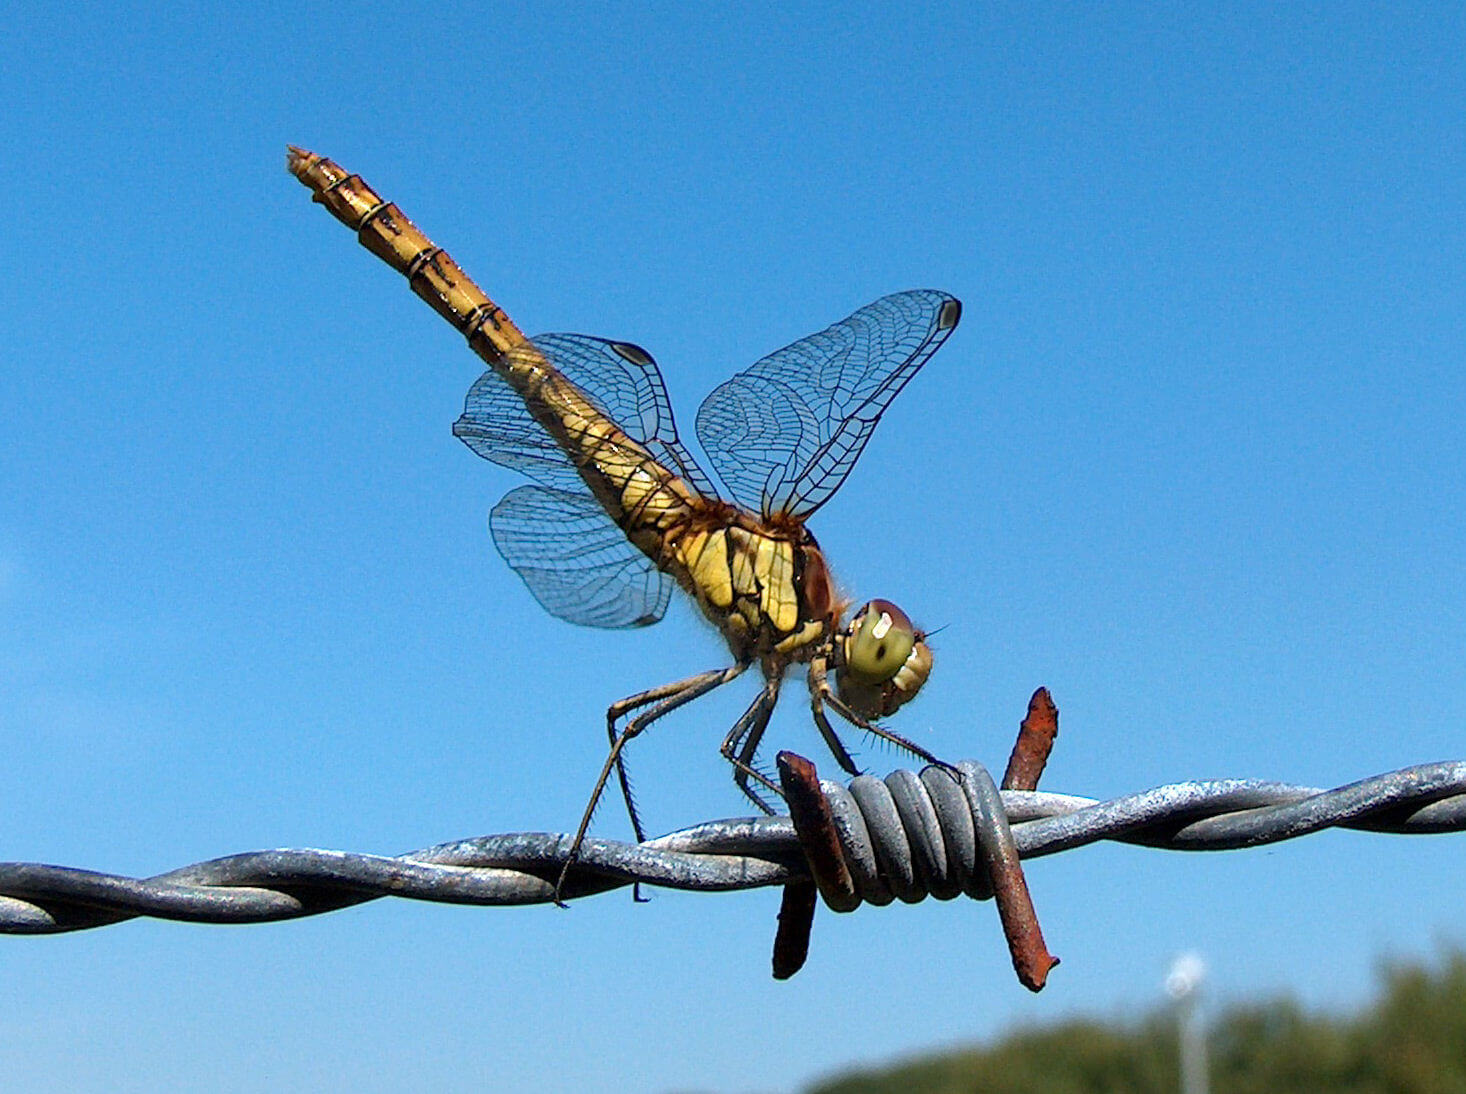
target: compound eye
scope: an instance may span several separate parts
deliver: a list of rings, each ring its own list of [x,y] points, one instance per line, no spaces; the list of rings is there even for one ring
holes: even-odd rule
[[[890,680],[905,663],[917,641],[916,629],[904,612],[890,601],[874,600],[864,606],[852,620],[845,643],[845,665],[852,678],[864,684],[879,684]]]

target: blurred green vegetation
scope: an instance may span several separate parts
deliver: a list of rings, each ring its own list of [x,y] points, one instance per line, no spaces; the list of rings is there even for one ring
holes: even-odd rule
[[[1211,1094],[1280,1094],[1327,1091],[1342,1094],[1466,1094],[1466,952],[1450,948],[1431,963],[1388,963],[1380,968],[1378,994],[1357,1013],[1311,1013],[1289,999],[1227,1006],[1208,1023]],[[1126,1094],[1174,1094],[1179,1088],[1178,1038],[1174,1017],[1164,1009],[1136,1021],[1074,1020],[1040,1028],[1020,1029],[987,1046],[939,1053],[885,1069],[848,1073],[807,1088],[806,1094]]]

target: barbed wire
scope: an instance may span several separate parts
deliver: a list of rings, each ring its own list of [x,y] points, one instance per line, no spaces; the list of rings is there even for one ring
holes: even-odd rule
[[[1326,790],[1270,781],[1239,779],[1180,782],[1105,801],[1051,792],[1002,790],[1000,808],[985,813],[978,792],[963,793],[947,768],[894,772],[884,780],[860,775],[847,786],[820,781],[853,880],[855,897],[838,911],[869,903],[992,895],[980,855],[997,840],[1008,839],[1019,857],[1032,859],[1108,840],[1181,851],[1236,849],[1292,839],[1331,827],[1409,834],[1466,831],[1466,760],[1417,765]],[[0,863],[0,934],[48,934],[98,927],[141,916],[204,923],[266,922],[320,914],[388,896],[456,904],[515,905],[550,902],[571,838],[565,834],[517,833],[464,839],[394,856],[312,849],[265,850],[203,861],[146,879],[36,863]],[[789,817],[759,817],[704,823],[639,844],[587,838],[560,894],[570,900],[638,883],[682,890],[716,892],[809,882],[810,872],[798,832]],[[956,765],[964,784],[991,783],[984,768],[970,762]]]

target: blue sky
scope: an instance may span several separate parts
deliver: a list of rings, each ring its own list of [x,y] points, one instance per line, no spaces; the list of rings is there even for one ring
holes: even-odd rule
[[[1256,776],[1327,786],[1421,761],[1466,757],[1466,581],[1462,575],[1465,17],[1456,5],[1083,9],[1012,4],[975,7],[590,5],[432,13],[301,6],[136,12],[91,5],[21,8],[0,44],[0,183],[8,238],[0,287],[0,724],[5,857],[141,874],[262,846],[318,846],[388,853],[479,833],[573,828],[602,757],[604,706],[621,695],[725,662],[719,639],[684,606],[636,634],[576,629],[544,615],[492,549],[484,515],[516,477],[475,457],[448,432],[479,365],[459,339],[284,173],[287,141],[328,154],[393,198],[525,327],[629,338],[657,355],[685,427],[704,393],[759,356],[900,288],[942,287],[965,301],[963,325],[894,405],[849,482],[813,523],[839,581],[855,596],[888,595],[941,633],[932,683],[893,725],[943,756],[1002,763],[1030,692],[1047,684],[1064,713],[1047,788],[1102,797],[1189,777]],[[827,1072],[1078,1013],[1134,1014],[1155,1002],[1170,958],[1192,948],[1210,961],[1215,998],[1293,990],[1316,1006],[1362,998],[1377,960],[1463,941],[1461,840],[1330,833],[1262,851],[1186,856],[1098,847],[1035,863],[1029,877],[1050,944],[1065,962],[1037,998],[1013,982],[991,905],[934,904],[819,916],[809,966],[784,985],[767,975],[777,894],[606,896],[570,909],[483,910],[381,902],[309,921],[239,929],[139,922],[73,936],[5,941],[0,1068],[15,1089],[391,1088],[784,1092]],[[715,746],[755,686],[747,680],[655,727],[633,757],[647,823],[656,832],[746,811]],[[800,702],[784,703],[769,738],[829,765]],[[624,835],[625,819],[605,808],[597,830]],[[862,756],[881,773],[895,758],[867,743]]]

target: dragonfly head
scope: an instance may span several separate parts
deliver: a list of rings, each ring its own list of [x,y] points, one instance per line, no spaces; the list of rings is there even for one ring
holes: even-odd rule
[[[868,602],[836,635],[836,684],[841,699],[862,717],[871,718],[891,715],[918,692],[929,676],[934,661],[923,632],[915,628],[908,616],[893,603],[879,599]]]

